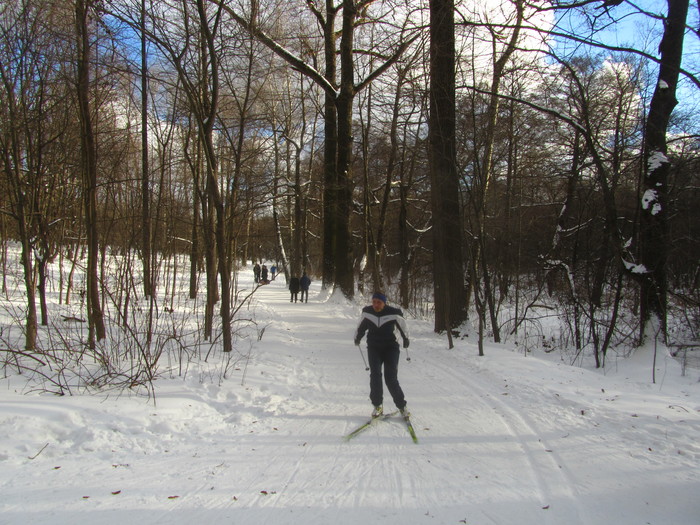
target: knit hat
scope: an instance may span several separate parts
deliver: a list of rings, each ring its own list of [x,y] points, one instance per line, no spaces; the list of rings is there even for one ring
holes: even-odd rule
[[[387,301],[387,297],[383,294],[379,292],[377,292],[373,294],[372,299],[378,299],[385,303],[386,305]]]

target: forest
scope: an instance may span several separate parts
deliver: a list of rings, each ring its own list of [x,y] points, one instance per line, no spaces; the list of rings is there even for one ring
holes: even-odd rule
[[[525,351],[534,344],[603,367],[608,350],[626,353],[649,340],[682,353],[698,346],[700,324],[700,8],[689,0],[125,0],[4,0],[0,5],[0,264],[2,268],[0,358],[4,368],[51,376],[88,356],[101,368],[100,381],[131,384],[156,378],[165,354],[185,349],[234,355],[252,291],[237,280],[237,271],[256,262],[278,265],[282,279],[306,273],[349,300],[381,290],[412,315],[430,318],[449,346],[471,332],[479,341],[514,342]],[[188,300],[198,320],[186,329],[168,319]]]

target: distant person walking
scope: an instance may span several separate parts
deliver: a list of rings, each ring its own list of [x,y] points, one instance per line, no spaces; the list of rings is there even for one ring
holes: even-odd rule
[[[311,281],[306,272],[304,272],[300,280],[301,302],[305,302],[308,303],[308,292],[311,282]]]
[[[277,272],[277,267],[273,265],[270,269],[271,276],[271,280],[274,280]]]
[[[253,269],[254,273],[254,282],[257,283],[260,281],[261,269],[260,265],[256,262]]]
[[[262,265],[261,274],[261,283],[263,284],[267,284],[269,283],[268,278],[268,269],[265,264]]]
[[[289,290],[291,295],[290,302],[297,302],[298,298],[298,294],[300,290],[300,281],[298,277],[291,277],[289,283]]]
[[[398,366],[400,355],[400,350],[395,332],[397,328],[403,340],[403,347],[408,349],[409,343],[408,330],[401,310],[387,305],[387,299],[384,294],[377,292],[372,295],[372,304],[363,308],[360,322],[357,328],[354,340],[355,344],[359,346],[363,337],[367,332],[367,349],[370,372],[370,400],[374,407],[371,417],[377,417],[383,414],[383,400],[382,367],[384,368],[384,380],[396,406],[403,416],[408,416],[405,397],[398,380]]]

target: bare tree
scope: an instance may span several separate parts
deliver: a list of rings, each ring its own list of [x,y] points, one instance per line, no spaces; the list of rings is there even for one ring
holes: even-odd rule
[[[431,0],[430,5],[430,84],[429,148],[433,225],[433,260],[434,272],[435,330],[439,332],[446,331],[452,348],[452,330],[462,324],[467,318],[467,294],[464,279],[464,260],[459,183],[456,160],[455,71],[455,43],[454,0]]]
[[[207,272],[207,306],[205,316],[205,336],[211,337],[213,308],[215,303],[221,300],[220,311],[224,352],[232,351],[231,326],[231,281],[230,260],[227,241],[225,199],[221,192],[219,181],[219,160],[213,134],[218,115],[220,97],[219,34],[222,10],[216,7],[211,13],[205,0],[198,0],[191,13],[185,3],[180,13],[182,26],[178,28],[180,35],[174,34],[173,17],[167,16],[154,20],[154,27],[149,36],[168,58],[176,71],[197,127],[197,147],[201,146],[206,197],[197,201],[202,207],[205,229],[209,233],[205,236]],[[198,164],[193,164],[193,169],[198,170]]]
[[[98,277],[99,247],[99,233],[97,221],[97,148],[92,118],[90,79],[91,49],[90,37],[91,11],[95,17],[94,0],[74,0],[77,53],[77,75],[76,84],[81,134],[81,169],[83,180],[83,195],[87,242],[87,253],[88,259],[86,271],[86,292],[89,327],[89,346],[94,349],[95,339],[102,340],[105,336],[105,327],[102,307],[100,299],[100,285]]]
[[[151,267],[151,219],[150,204],[151,200],[150,183],[149,151],[148,116],[148,56],[147,52],[148,38],[146,27],[146,10],[147,4],[146,0],[141,0],[140,13],[141,77],[141,186],[142,198],[141,202],[142,234],[142,241],[141,245],[143,269],[143,289],[146,296],[153,297],[155,291]]]
[[[0,79],[2,83],[2,91],[0,96],[3,126],[0,131],[0,153],[2,157],[2,170],[8,205],[3,207],[2,213],[10,215],[17,222],[17,233],[22,246],[21,256],[27,300],[27,315],[25,329],[25,349],[30,351],[36,348],[37,325],[36,286],[34,268],[34,247],[32,227],[32,172],[24,172],[29,149],[22,128],[31,129],[26,119],[31,117],[31,105],[28,100],[39,88],[32,83],[33,77],[30,73],[35,66],[30,63],[30,49],[23,49],[20,43],[20,38],[26,38],[27,45],[36,44],[36,35],[24,34],[23,28],[36,26],[32,23],[29,11],[13,10],[8,9],[5,14],[4,24],[0,25]],[[22,68],[21,64],[29,64]]]
[[[551,32],[555,36],[593,47],[635,55],[659,67],[659,74],[650,105],[644,133],[643,158],[643,195],[639,222],[640,262],[635,264],[630,256],[624,261],[630,275],[640,283],[640,342],[650,337],[666,340],[667,284],[668,231],[669,203],[667,199],[669,173],[673,172],[667,156],[667,131],[671,115],[678,102],[676,96],[678,82],[681,75],[696,87],[700,87],[700,78],[692,72],[681,67],[689,4],[689,0],[667,0],[668,10],[666,16],[648,12],[633,3],[628,6],[632,13],[663,21],[663,33],[658,56],[640,48],[615,46],[596,40],[594,30],[588,36],[561,31]],[[600,18],[605,18],[605,23],[619,21],[615,18],[621,2],[600,2],[591,18],[591,28],[595,28]],[[599,2],[591,0],[582,2],[559,2],[554,5],[555,9],[574,9]]]
[[[666,340],[667,322],[667,261],[669,248],[668,231],[668,219],[670,212],[668,205],[668,182],[671,166],[667,157],[667,131],[671,115],[677,103],[676,96],[683,50],[683,43],[690,0],[668,0],[668,12],[664,22],[664,33],[659,47],[660,59],[658,80],[650,105],[644,136],[644,174],[642,186],[644,190],[641,214],[641,262],[643,270],[640,274],[641,293],[640,314],[642,343],[647,337]]]
[[[286,209],[287,225],[286,248],[280,245],[279,250],[283,256],[281,262],[286,273],[299,277],[302,273],[307,256],[304,243],[305,225],[304,217],[309,185],[308,177],[303,171],[304,154],[313,158],[313,151],[308,152],[310,139],[309,129],[313,123],[313,118],[309,113],[309,107],[314,108],[314,104],[309,104],[308,99],[315,100],[313,87],[306,77],[295,72],[288,74],[281,72],[282,78],[278,89],[267,90],[266,105],[273,120],[272,124],[279,144],[275,146],[276,156],[285,163],[286,167],[282,172],[283,188],[276,187],[286,197]],[[284,148],[283,153],[277,150]]]
[[[331,0],[327,0],[325,11],[318,9],[314,1],[306,1],[323,30],[326,71],[322,75],[314,65],[305,61],[289,49],[282,45],[260,27],[257,15],[257,1],[252,2],[251,16],[246,19],[230,6],[218,0],[209,0],[224,8],[232,18],[284,60],[318,84],[326,94],[325,130],[324,245],[324,282],[328,285],[329,273],[333,267],[333,281],[348,298],[354,296],[354,276],[350,222],[352,211],[352,192],[354,184],[352,173],[353,155],[353,105],[356,94],[367,86],[382,74],[396,61],[415,38],[403,40],[403,32],[400,40],[390,47],[394,47],[377,68],[369,71],[363,79],[356,83],[355,77],[357,50],[354,44],[356,26],[369,20],[367,16],[372,0],[343,0],[336,6]],[[335,17],[342,8],[342,19],[338,50],[336,44]],[[336,79],[336,52],[340,58],[340,80]],[[332,260],[327,257],[330,250]]]
[[[471,202],[474,209],[475,225],[473,229],[475,236],[472,252],[472,273],[477,282],[472,282],[475,292],[475,303],[479,318],[479,333],[482,334],[487,310],[489,314],[494,341],[500,342],[500,332],[492,271],[492,262],[487,243],[487,218],[490,214],[489,202],[492,198],[490,189],[495,178],[494,167],[494,149],[496,141],[496,128],[499,116],[501,84],[504,80],[511,58],[518,48],[521,30],[525,17],[525,3],[521,0],[513,0],[513,18],[502,25],[486,27],[489,33],[493,66],[488,87],[489,94],[487,103],[485,128],[480,138],[479,149],[484,153],[475,155],[478,177],[471,192]],[[483,343],[480,336],[480,352],[483,352]],[[481,292],[483,286],[483,298]]]

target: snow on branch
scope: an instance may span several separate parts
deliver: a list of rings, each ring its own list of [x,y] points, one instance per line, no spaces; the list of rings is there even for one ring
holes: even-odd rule
[[[622,259],[622,262],[627,270],[628,271],[633,274],[642,275],[650,273],[648,269],[642,264],[638,264]]]
[[[273,38],[268,35],[252,21],[250,22],[235,12],[233,8],[220,0],[213,2],[218,5],[227,13],[242,27],[255,38],[288,63],[295,69],[309,77],[328,93],[337,98],[339,93],[333,84],[326,79],[324,75],[315,68],[306,62],[290,50],[276,42]]]

